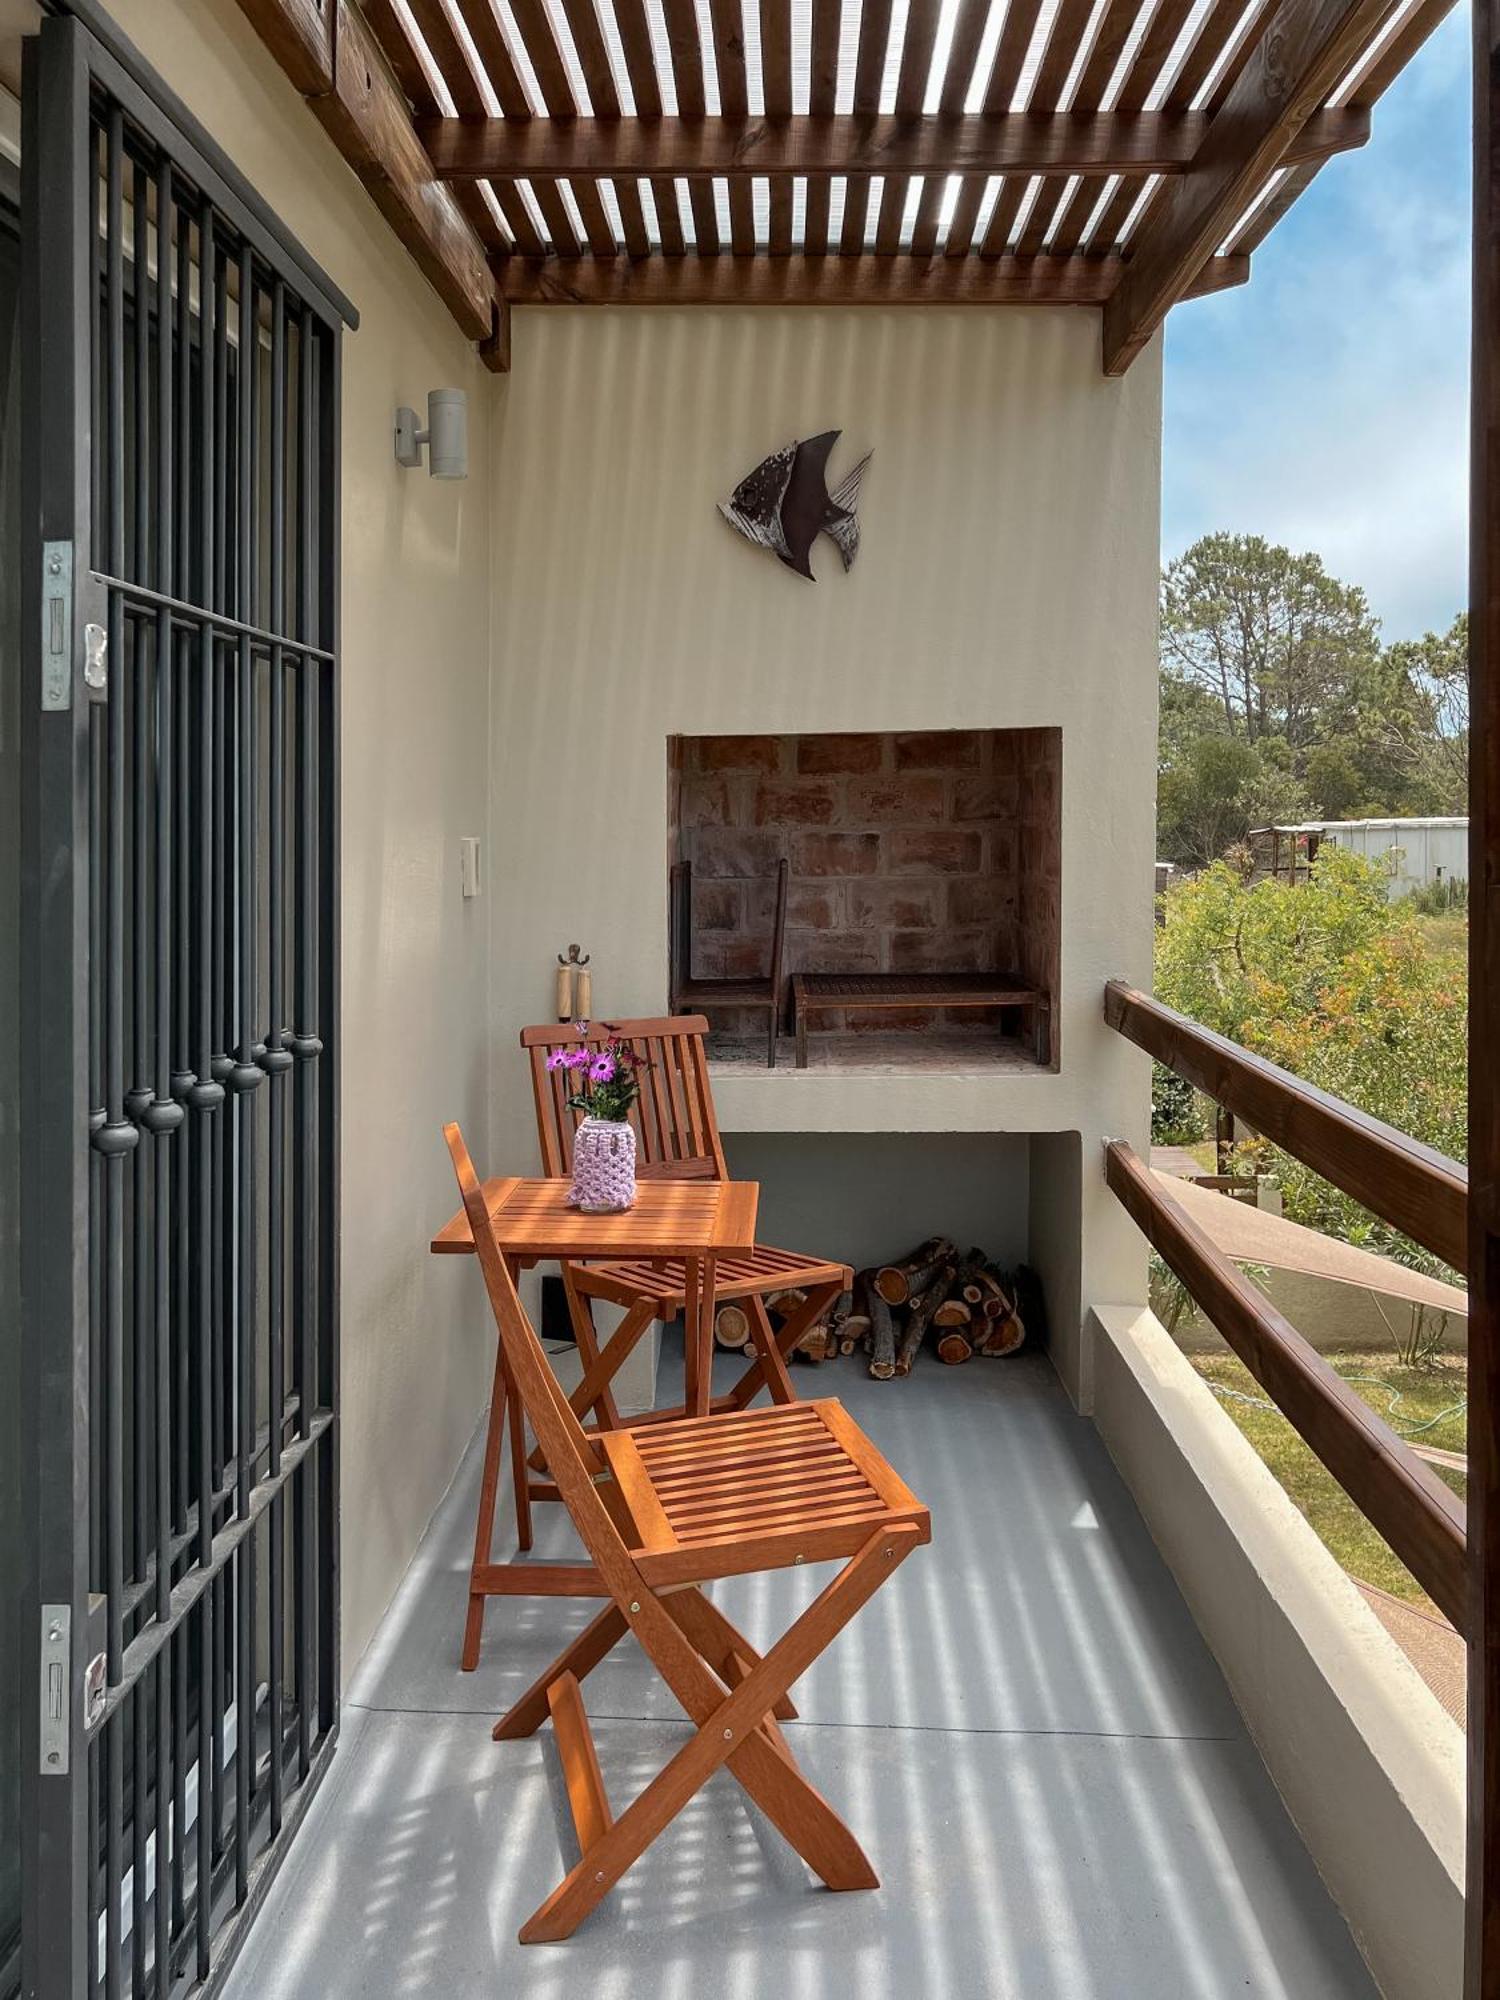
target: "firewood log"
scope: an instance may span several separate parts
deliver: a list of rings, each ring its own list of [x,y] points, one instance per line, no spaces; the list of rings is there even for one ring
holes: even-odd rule
[[[946,1238],[934,1237],[920,1245],[905,1259],[898,1263],[882,1267],[874,1274],[875,1287],[888,1304],[895,1306],[907,1304],[926,1290],[941,1267],[957,1257],[955,1246]]]
[[[784,1319],[806,1302],[807,1291],[796,1288],[789,1289],[767,1296],[765,1302],[767,1310]]]
[[[969,1360],[975,1351],[967,1330],[958,1326],[953,1326],[941,1331],[936,1350],[940,1360],[949,1365],[959,1365]]]
[[[988,1330],[980,1350],[986,1357],[1003,1357],[1018,1351],[1025,1341],[1025,1328],[1019,1317],[1013,1313],[1003,1318],[987,1322]]]
[[[961,1329],[969,1326],[974,1318],[972,1306],[959,1296],[953,1294],[937,1310],[933,1316],[933,1326],[939,1329]]]
[[[954,1264],[944,1264],[922,1293],[911,1301],[907,1321],[897,1347],[896,1372],[903,1375],[909,1372],[924,1340],[934,1314],[947,1299],[956,1273]]]
[[[750,1343],[751,1331],[749,1315],[740,1305],[727,1303],[719,1307],[715,1317],[715,1340],[718,1345],[725,1348],[739,1350],[744,1348]]]
[[[869,1375],[878,1380],[890,1380],[896,1372],[895,1323],[890,1306],[873,1284],[868,1292],[871,1324]]]

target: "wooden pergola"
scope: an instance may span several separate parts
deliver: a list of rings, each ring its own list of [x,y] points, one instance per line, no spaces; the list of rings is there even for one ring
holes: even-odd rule
[[[508,367],[511,304],[1063,304],[1103,308],[1105,371],[1123,373],[1178,300],[1246,281],[1252,253],[1330,156],[1365,143],[1374,104],[1452,5],[1451,0],[906,0],[624,0],[240,0],[247,12],[492,366]]]

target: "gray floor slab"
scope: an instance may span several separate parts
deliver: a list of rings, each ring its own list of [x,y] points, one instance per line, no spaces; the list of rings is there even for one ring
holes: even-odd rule
[[[874,1383],[855,1359],[797,1372],[802,1393],[837,1395],[933,1511],[934,1534],[799,1686],[798,1702],[808,1719],[907,1725],[1198,1736],[1239,1734],[1239,1715],[1093,1426],[1076,1416],[1044,1357],[1026,1356],[959,1369],[927,1366],[900,1383]],[[479,1470],[478,1446],[472,1450],[374,1647],[356,1675],[350,1698],[379,1708],[499,1713],[593,1612],[542,1599],[490,1604],[482,1665],[471,1675],[456,1674]],[[754,1641],[781,1631],[816,1584],[805,1572],[786,1571],[714,1587],[729,1614]],[[623,1647],[592,1677],[591,1706],[602,1715],[675,1716],[675,1703]],[[537,1509],[536,1557],[556,1561],[582,1553],[560,1508]],[[661,1395],[675,1394],[680,1357],[667,1335]],[[715,1384],[729,1387],[738,1364],[721,1356]]]
[[[1245,1733],[1222,1680],[1092,1427],[1075,1416],[1040,1355],[874,1384],[853,1361],[798,1375],[804,1393],[837,1393],[933,1508],[934,1533],[795,1690],[801,1718],[787,1733],[811,1778],[851,1820],[886,1884],[875,1894],[828,1896],[724,1775],[699,1796],[568,1945],[522,1949],[515,1932],[575,1857],[550,1734],[495,1746],[485,1725],[591,1615],[587,1606],[540,1599],[492,1605],[480,1671],[456,1671],[479,1460],[472,1450],[351,1687],[340,1753],[227,1988],[228,2000],[516,1993],[537,2000],[577,1994],[812,2000],[843,1984],[925,2000],[1373,2000],[1373,1987]],[[679,1715],[629,1640],[585,1684],[607,1785],[616,1803],[630,1799],[686,1736]],[[725,1582],[714,1593],[754,1639],[781,1631],[827,1571]],[[577,1553],[559,1509],[539,1510],[539,1557]],[[681,1363],[667,1340],[662,1397]]]

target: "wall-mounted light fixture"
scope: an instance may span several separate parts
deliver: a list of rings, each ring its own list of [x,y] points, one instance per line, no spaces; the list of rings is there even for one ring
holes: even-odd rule
[[[419,430],[416,411],[404,406],[397,409],[395,425],[395,458],[401,466],[411,468],[422,464],[422,445],[428,446],[428,470],[433,478],[460,479],[467,476],[467,394],[462,389],[448,388],[428,392],[428,428]]]

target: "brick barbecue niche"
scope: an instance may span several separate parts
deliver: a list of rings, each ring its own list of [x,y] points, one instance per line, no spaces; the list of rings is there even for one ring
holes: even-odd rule
[[[760,979],[768,972],[778,862],[790,864],[784,973],[847,973],[1018,974],[1051,1002],[1050,1062],[1056,1067],[1060,928],[1060,729],[1048,728],[834,734],[677,737],[669,740],[671,859],[691,866],[691,966],[679,969],[697,981]],[[1014,1013],[904,1008],[814,1010],[808,1021],[813,1063],[1003,1060],[1010,1066],[1035,1060]],[[716,1059],[752,1059],[766,1016],[709,1005]]]

